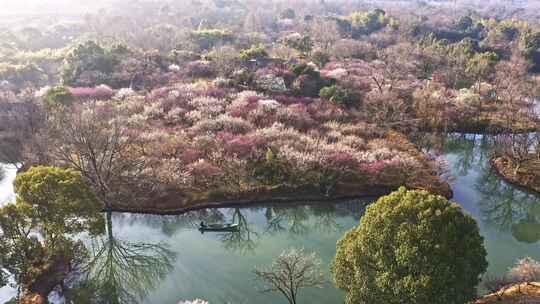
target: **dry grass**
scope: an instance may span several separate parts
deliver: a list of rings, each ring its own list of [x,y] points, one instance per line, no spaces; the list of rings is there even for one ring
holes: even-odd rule
[[[474,302],[474,304],[540,304],[540,282],[533,282],[531,283],[523,283],[506,287],[495,293],[489,294]]]

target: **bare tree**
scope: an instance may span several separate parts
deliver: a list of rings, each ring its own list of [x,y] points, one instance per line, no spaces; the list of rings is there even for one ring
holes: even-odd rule
[[[340,39],[340,33],[337,25],[335,21],[330,21],[322,19],[318,19],[312,23],[309,30],[314,41],[317,47],[321,49],[326,52],[334,45],[336,41]]]
[[[101,200],[105,202],[107,208],[111,207],[111,202],[118,198],[119,193],[127,194],[133,191],[144,167],[144,160],[138,156],[143,148],[138,144],[136,135],[129,131],[120,117],[120,113],[109,103],[88,102],[69,109],[65,109],[49,119],[48,135],[50,139],[45,148],[49,157],[50,161],[58,165],[69,166],[80,172],[93,186]]]
[[[232,47],[228,46],[220,46],[214,48],[208,55],[212,62],[212,64],[220,75],[221,76],[226,77],[230,75],[235,69],[238,65],[239,59],[238,51]]]
[[[321,262],[316,253],[307,254],[303,249],[290,249],[284,251],[275,259],[271,265],[265,268],[256,268],[254,272],[260,280],[264,281],[265,286],[262,292],[279,292],[285,296],[290,304],[296,304],[299,291],[302,288],[323,288],[325,281],[324,274],[321,269]]]

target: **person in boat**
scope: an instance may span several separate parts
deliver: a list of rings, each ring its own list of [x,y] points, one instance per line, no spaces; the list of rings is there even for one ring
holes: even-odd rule
[[[205,228],[208,226],[202,221],[201,220],[200,226],[201,228]]]

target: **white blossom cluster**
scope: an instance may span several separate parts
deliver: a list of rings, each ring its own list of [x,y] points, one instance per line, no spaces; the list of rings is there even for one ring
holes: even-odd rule
[[[200,299],[196,299],[192,301],[181,301],[177,304],[208,304],[208,302]]]
[[[256,80],[256,85],[261,89],[272,92],[286,92],[289,90],[288,89],[284,80],[282,77],[276,76],[271,74],[267,74],[262,76],[257,79]]]
[[[346,69],[342,68],[336,68],[336,69],[329,71],[328,71],[326,75],[331,78],[338,79],[338,80],[343,78],[347,76],[348,75],[348,71]]]

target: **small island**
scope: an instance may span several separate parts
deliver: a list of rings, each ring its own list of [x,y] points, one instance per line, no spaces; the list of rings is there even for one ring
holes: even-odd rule
[[[540,157],[532,155],[529,159],[522,161],[517,161],[517,160],[507,156],[497,156],[491,159],[491,163],[495,171],[503,177],[507,181],[523,187],[529,190],[540,193]]]

